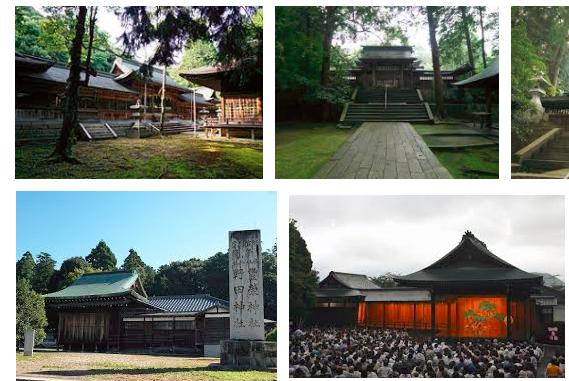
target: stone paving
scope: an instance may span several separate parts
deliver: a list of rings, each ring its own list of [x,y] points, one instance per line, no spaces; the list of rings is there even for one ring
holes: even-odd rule
[[[349,178],[393,179],[398,178],[452,178],[447,169],[442,166],[437,158],[424,141],[408,122],[368,122],[362,124],[335,154],[332,159],[321,168],[315,177],[332,179]]]

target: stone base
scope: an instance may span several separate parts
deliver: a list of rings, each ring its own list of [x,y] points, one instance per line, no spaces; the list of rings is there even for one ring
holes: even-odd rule
[[[277,367],[277,342],[261,341],[237,340],[223,340],[221,343],[221,351],[220,366],[233,369],[245,369],[266,370]]]

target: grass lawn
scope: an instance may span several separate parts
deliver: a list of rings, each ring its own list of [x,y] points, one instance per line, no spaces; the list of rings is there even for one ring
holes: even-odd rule
[[[143,355],[62,352],[35,352],[33,357],[25,357],[20,353],[16,353],[17,376],[34,376],[55,377],[59,379],[86,380],[100,379],[121,381],[148,380],[185,380],[202,381],[225,380],[276,380],[276,373],[256,371],[234,371],[210,370],[207,365],[220,362],[218,358],[197,358],[177,356]]]
[[[16,147],[16,178],[184,178],[262,178],[262,145],[258,143],[201,140],[185,135],[173,135],[160,138],[132,139],[122,138],[110,140],[77,143],[74,148],[74,154],[81,164],[53,163],[46,160],[53,148],[53,144],[36,144]]]
[[[499,178],[499,145],[493,145],[495,146],[465,148],[447,149],[431,149],[444,167],[446,167],[454,178],[462,179],[467,178]],[[422,135],[438,131],[452,132],[453,128],[460,128],[460,126],[446,125],[413,125],[417,132]]]
[[[329,161],[334,154],[347,139],[355,130],[355,128],[350,130],[346,129],[338,129],[334,123],[297,122],[295,123],[283,123],[277,124],[276,129],[275,157],[276,163],[276,177],[294,179],[312,178],[323,165]]]

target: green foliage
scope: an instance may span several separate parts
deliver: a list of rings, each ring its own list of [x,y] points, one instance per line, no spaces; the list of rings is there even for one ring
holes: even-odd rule
[[[289,220],[289,316],[291,320],[300,323],[309,317],[309,312],[315,302],[315,291],[317,287],[317,274],[312,268],[313,263],[305,241],[302,237],[296,225],[296,220]]]
[[[44,327],[47,326],[47,320],[45,312],[45,306],[43,297],[39,294],[32,290],[29,282],[25,279],[19,279],[16,285],[16,343],[22,345],[26,329],[31,328],[35,330],[35,344],[42,342],[45,337]]]
[[[390,288],[397,287],[397,282],[393,278],[401,274],[399,274],[388,272],[384,274],[376,277],[371,277],[371,281],[383,288]]]
[[[19,280],[24,279],[31,283],[34,274],[35,262],[32,253],[27,250],[22,256],[16,263],[16,279]]]
[[[49,286],[51,278],[55,271],[55,265],[56,261],[52,259],[50,253],[41,252],[37,257],[36,265],[35,266],[33,275],[32,284],[33,290],[40,294],[44,294],[50,292]]]
[[[277,314],[277,267],[276,244],[273,252],[263,252],[262,260],[263,272],[263,297],[265,306],[264,311],[266,317],[272,319],[276,320]]]
[[[91,250],[90,254],[86,257],[86,261],[95,269],[103,271],[112,271],[116,270],[116,266],[117,262],[115,255],[103,240],[100,240],[96,247]]]
[[[32,7],[17,7],[15,9],[16,18],[15,27],[15,41],[16,51],[51,59],[65,63],[69,61],[69,50],[73,36],[76,18],[75,7],[46,7],[47,15],[43,16]],[[95,70],[104,71],[109,71],[116,54],[113,50],[110,41],[110,35],[96,27],[91,61],[92,66]],[[88,32],[82,41],[85,48],[88,44]],[[86,59],[86,49],[82,50],[82,61]]]
[[[276,134],[275,161],[276,159],[276,178],[312,178],[324,164],[328,162],[345,141],[351,136],[355,129],[341,129],[337,128],[335,123],[288,123],[277,125]]]
[[[266,334],[265,340],[267,341],[271,341],[276,342],[277,340],[277,329],[276,327],[272,329]]]
[[[15,6],[15,48],[17,52],[21,52],[43,57],[49,57],[47,52],[37,44],[38,38],[43,34],[39,24],[43,17],[39,12],[32,7],[28,6]]]
[[[50,280],[50,284],[49,288],[50,292],[57,291],[62,289],[70,285],[78,279],[82,274],[89,273],[97,271],[82,257],[78,256],[66,259],[62,263],[59,270],[54,273]]]
[[[142,284],[147,293],[152,291],[154,286],[155,270],[151,267],[147,265],[143,262],[141,258],[138,254],[134,249],[130,249],[128,255],[125,259],[121,268],[121,270],[128,271],[136,271],[138,274]]]
[[[550,95],[557,95],[569,89],[568,66],[569,68],[569,7],[512,7],[511,62],[512,98],[513,103],[512,118],[512,131],[516,139],[523,142],[532,135],[535,126],[528,120],[535,110],[533,104],[529,102],[530,95],[529,90],[537,86],[536,77],[543,76],[547,84],[543,89]]]
[[[219,252],[205,260],[194,258],[184,261],[176,261],[159,267],[156,273],[154,286],[152,290],[153,295],[207,294],[225,300],[229,300],[229,261],[227,253]],[[267,251],[263,253],[263,284],[265,311],[265,316],[270,319],[276,319],[277,303],[277,265],[276,256],[271,252]]]
[[[178,74],[192,69],[207,66],[211,66],[217,63],[217,52],[212,42],[208,40],[200,40],[202,39],[194,41],[188,41],[185,46],[183,55],[178,65],[169,71],[169,74],[179,83],[185,86],[190,86],[195,86]]]

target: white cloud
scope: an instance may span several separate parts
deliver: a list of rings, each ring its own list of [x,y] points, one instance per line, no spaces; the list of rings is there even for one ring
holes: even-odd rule
[[[545,272],[558,275],[564,280],[564,199],[559,196],[292,196],[290,204],[290,216],[295,219],[312,255],[315,269],[325,276],[331,270],[360,273],[372,276],[390,271],[405,274],[422,269],[447,253],[458,244],[465,230],[471,230],[493,253],[523,270],[531,272]]]

